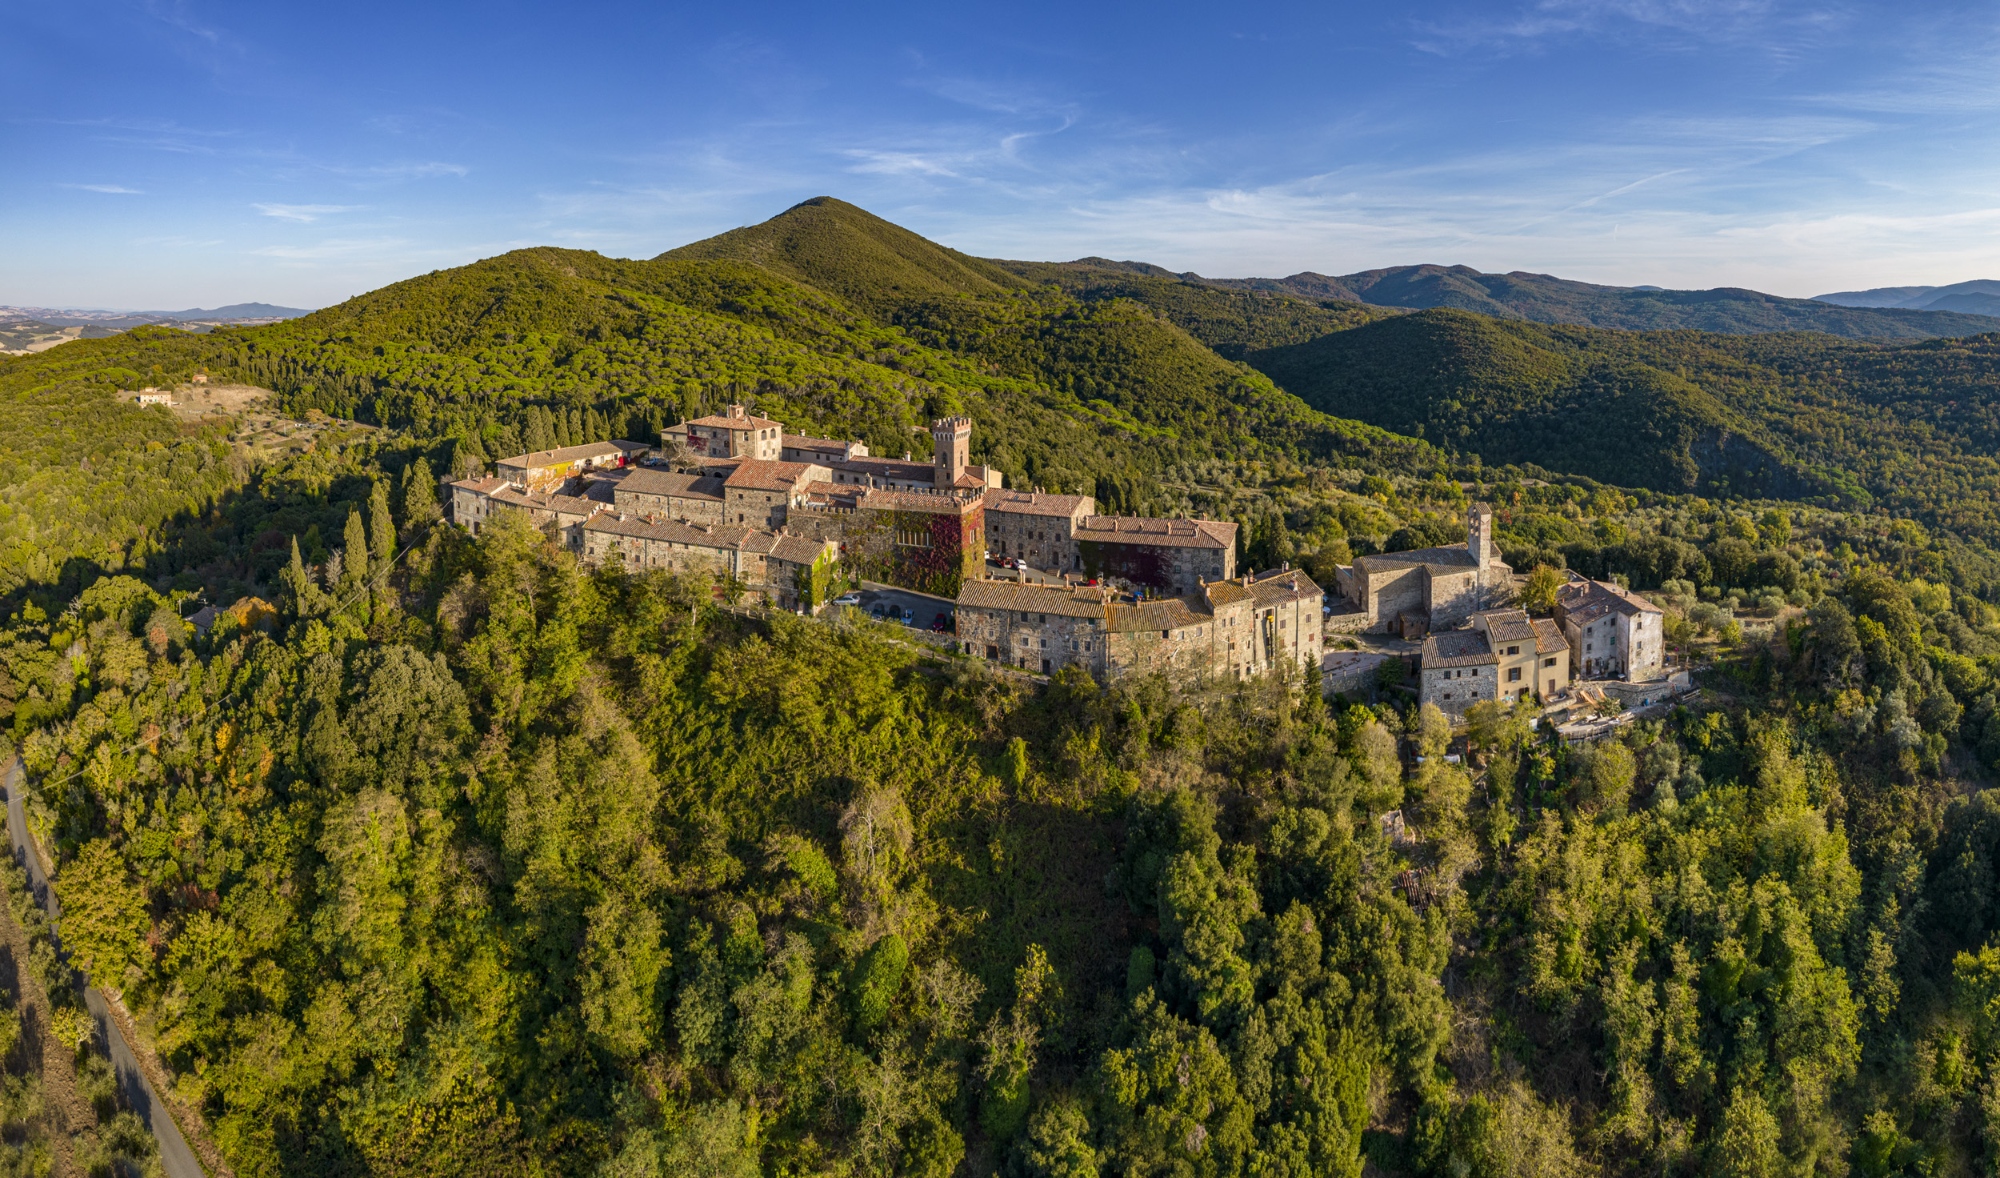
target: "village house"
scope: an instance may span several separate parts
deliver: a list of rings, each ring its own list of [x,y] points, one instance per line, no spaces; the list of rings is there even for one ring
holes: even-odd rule
[[[955,596],[965,581],[978,576],[984,569],[985,527],[981,497],[959,493],[879,489],[825,482],[805,486],[787,518],[794,533],[839,541],[844,564],[858,576],[947,597]]]
[[[584,521],[613,506],[612,483],[570,481],[556,490],[531,490],[497,477],[458,480],[451,484],[451,519],[477,536],[496,514],[512,511],[522,513],[532,525],[549,534],[574,551],[580,550],[576,528]]]
[[[1095,501],[1091,496],[1051,494],[1046,492],[993,489],[984,493],[988,548],[994,557],[1022,560],[1032,568],[1062,572],[1077,569],[1075,534],[1082,520],[1095,515]]]
[[[1476,612],[1462,629],[1431,633],[1425,638],[1420,659],[1420,703],[1433,704],[1452,716],[1461,716],[1473,704],[1483,700],[1511,703],[1525,697],[1552,698],[1568,688],[1572,679],[1568,646],[1559,627],[1550,619],[1532,619],[1518,608]]]
[[[782,608],[797,608],[802,602],[802,571],[821,561],[831,564],[838,559],[838,543],[737,525],[706,526],[667,519],[646,520],[615,511],[599,514],[580,525],[580,555],[589,564],[614,563],[634,573],[655,570],[734,578]]]
[[[782,461],[782,425],[778,421],[749,414],[743,405],[729,405],[727,413],[696,418],[686,422],[679,432],[684,446],[697,461],[707,459],[743,459],[765,461]]]
[[[1613,583],[1575,578],[1559,589],[1553,614],[1568,642],[1578,678],[1587,679],[1623,677],[1633,681],[1650,681],[1664,675],[1664,611],[1644,598]]]
[[[1228,581],[1236,576],[1235,554],[1238,526],[1235,522],[1094,515],[1079,520],[1074,539],[1076,571],[1092,577],[1121,579],[1135,585],[1168,594],[1183,595],[1198,592],[1204,583]]]
[[[643,443],[621,440],[615,440],[550,450],[537,451],[499,460],[496,464],[496,474],[502,481],[532,490],[545,490],[592,471],[622,468],[650,451],[651,447]]]
[[[723,479],[714,475],[677,472],[642,467],[634,470],[613,489],[616,510],[639,517],[663,519],[713,526],[724,523],[725,503]]]
[[[1302,571],[1274,570],[1262,576],[1206,584],[1195,594],[1158,601],[1133,602],[1101,586],[1050,587],[989,580],[966,581],[956,601],[957,638],[964,653],[1047,674],[1075,664],[1106,681],[1158,672],[1177,678],[1244,679],[1281,666],[1317,665],[1321,655],[1320,617],[1323,593]]]
[[[1448,630],[1461,624],[1477,611],[1502,603],[1512,595],[1512,571],[1494,547],[1492,511],[1486,504],[1477,502],[1468,510],[1466,544],[1359,557],[1336,572],[1341,595],[1363,614],[1357,629],[1368,632],[1393,632],[1414,640],[1433,630]]]

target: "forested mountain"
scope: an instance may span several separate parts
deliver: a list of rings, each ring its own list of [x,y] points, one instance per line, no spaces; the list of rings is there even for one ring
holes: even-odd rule
[[[2000,330],[1990,305],[1948,302],[1916,311],[1917,304],[1848,302],[1836,295],[1815,300],[1789,299],[1735,287],[1694,291],[1639,287],[1611,287],[1522,272],[1490,275],[1464,266],[1419,265],[1387,268],[1338,277],[1306,272],[1279,279],[1208,279],[1192,273],[1175,275],[1157,266],[1090,258],[1067,266],[1172,278],[1223,289],[1279,294],[1314,302],[1353,302],[1400,309],[1454,308],[1499,318],[1641,331],[1696,330],[1721,333],[1818,332],[1858,339],[1901,340],[1967,336]],[[1023,273],[1040,264],[1007,262],[1001,264]]]
[[[1839,292],[1815,296],[1815,300],[1850,307],[1903,308],[1948,311],[1987,315],[2000,315],[2000,280],[1973,280],[1944,286],[1916,286],[1875,288],[1861,291]]]
[[[2000,591],[1991,512],[1995,337],[1888,345],[1801,334],[1632,333],[1220,288],[1131,265],[984,263],[827,199],[647,262],[538,248],[416,278],[284,324],[198,336],[155,328],[0,362],[4,568],[0,730],[29,766],[28,821],[52,858],[71,959],[121,996],[159,1052],[176,1116],[239,1175],[804,1176],[1642,1175],[1974,1174],[2000,1154]],[[928,415],[970,412],[976,453],[1022,484],[1091,491],[1108,505],[1237,518],[1248,566],[1290,561],[1324,580],[1356,552],[1453,541],[1471,499],[1494,502],[1508,559],[1626,579],[1669,608],[1668,638],[1702,670],[1698,697],[1594,745],[1565,745],[1529,708],[1476,711],[1452,764],[1442,714],[1411,708],[1395,666],[1352,699],[1325,701],[1312,674],[1230,684],[1030,682],[910,644],[894,626],[723,610],[708,579],[587,569],[543,536],[501,522],[476,539],[440,523],[433,473],[519,450],[651,429],[737,399],[808,431],[864,436],[879,453],[921,448]],[[267,387],[315,431],[275,459],[247,449],[237,421],[185,422],[117,395],[202,371]],[[12,1066],[0,1098],[0,1165],[32,1173],[47,1134]],[[197,634],[182,616],[250,593],[265,597]]]

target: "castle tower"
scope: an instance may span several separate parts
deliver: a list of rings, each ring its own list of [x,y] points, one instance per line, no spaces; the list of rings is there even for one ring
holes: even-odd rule
[[[973,424],[968,417],[954,416],[939,419],[932,424],[931,431],[934,442],[934,484],[938,490],[946,490],[954,486],[959,477],[965,473],[969,460],[969,440]]]
[[[1467,547],[1476,568],[1483,574],[1495,559],[1492,513],[1490,506],[1483,502],[1471,504],[1468,515],[1468,536]]]

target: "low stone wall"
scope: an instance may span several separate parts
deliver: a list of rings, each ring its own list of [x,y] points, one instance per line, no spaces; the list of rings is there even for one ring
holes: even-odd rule
[[[1322,680],[1323,692],[1328,695],[1349,693],[1365,694],[1375,685],[1378,668],[1391,655],[1376,651],[1332,651],[1322,658]]]

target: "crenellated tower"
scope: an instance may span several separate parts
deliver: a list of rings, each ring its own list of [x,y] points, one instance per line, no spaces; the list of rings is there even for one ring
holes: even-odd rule
[[[941,491],[951,488],[966,471],[969,463],[969,440],[973,424],[968,416],[951,416],[934,421],[931,428],[934,444],[935,487]]]

